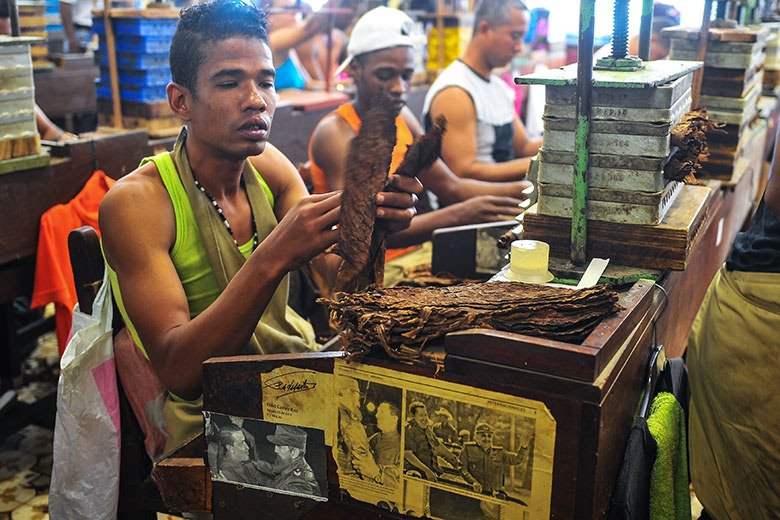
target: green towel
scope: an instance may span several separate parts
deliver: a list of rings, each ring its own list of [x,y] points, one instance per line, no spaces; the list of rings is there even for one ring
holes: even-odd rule
[[[654,398],[647,423],[649,431],[657,444],[657,456],[651,472],[650,497],[650,520],[690,520],[691,516],[687,454],[686,429],[683,409],[671,393],[661,392]]]

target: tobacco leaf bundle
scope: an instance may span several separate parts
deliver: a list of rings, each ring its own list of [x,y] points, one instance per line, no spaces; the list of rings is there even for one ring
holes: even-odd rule
[[[699,109],[687,113],[671,131],[671,145],[678,147],[678,151],[673,155],[665,168],[664,172],[667,179],[682,181],[688,184],[701,184],[694,176],[709,156],[709,149],[707,137],[707,132],[715,131],[723,125],[709,119],[706,109]]]
[[[337,293],[330,299],[319,300],[329,306],[332,322],[336,324],[341,334],[342,347],[353,356],[360,357],[380,347],[391,358],[411,362],[419,362],[426,343],[438,339],[451,332],[473,328],[488,328],[525,334],[580,344],[601,320],[619,310],[617,293],[603,285],[581,290],[564,289],[516,282],[495,282],[491,283],[469,283],[446,287],[407,288],[403,287],[353,294]]]
[[[385,240],[385,232],[375,228],[375,196],[385,185],[394,147],[396,142],[395,113],[392,103],[380,94],[365,115],[360,131],[351,143],[345,180],[345,189],[343,198],[340,236],[336,251],[344,260],[336,278],[336,291],[357,292],[372,287],[379,288],[383,287]],[[395,174],[414,177],[431,166],[440,155],[443,135],[446,131],[446,117],[440,116],[431,130],[416,140],[407,150],[403,160]]]
[[[338,272],[335,285],[336,291],[356,292],[371,286],[382,287],[384,268],[384,240],[378,240],[375,236],[376,195],[385,185],[396,139],[395,108],[380,96],[365,113],[360,130],[351,143],[348,155],[345,176],[339,239],[336,250],[343,260]]]

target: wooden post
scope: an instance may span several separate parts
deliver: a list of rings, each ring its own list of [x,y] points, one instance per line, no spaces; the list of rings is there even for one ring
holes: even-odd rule
[[[581,0],[580,5],[576,102],[575,155],[574,176],[572,189],[571,260],[577,265],[583,265],[587,259],[587,211],[590,127],[592,86],[595,0]]]
[[[106,50],[108,58],[112,103],[113,127],[122,129],[123,128],[120,92],[116,54],[116,47],[111,18],[111,4],[110,0],[104,0],[103,18],[106,36]]]
[[[326,58],[325,79],[325,91],[330,93],[332,85],[332,77],[333,71],[331,66],[333,50],[333,35],[334,21],[335,13],[328,13],[328,18],[326,40]]]
[[[439,42],[438,43],[438,53],[437,67],[439,73],[445,68],[444,59],[445,48],[444,31],[444,5],[443,0],[437,0],[436,21],[436,29],[438,33]]]
[[[704,61],[707,49],[709,38],[709,34],[710,20],[713,0],[705,0],[701,32],[700,33],[697,52],[697,61]],[[703,67],[694,72],[694,76],[692,90],[692,108],[696,109],[700,107],[700,98],[704,71]]]

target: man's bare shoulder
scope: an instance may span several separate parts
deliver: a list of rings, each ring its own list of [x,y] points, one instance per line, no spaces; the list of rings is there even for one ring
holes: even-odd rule
[[[334,143],[343,141],[345,139],[351,140],[356,135],[352,129],[343,118],[333,113],[331,113],[323,118],[316,127],[311,136],[312,147],[321,145],[326,146]]]
[[[138,168],[118,181],[108,192],[101,203],[99,215],[99,223],[104,240],[108,248],[115,244],[138,234],[153,234],[166,243],[171,242],[175,229],[175,219],[169,196],[154,164],[150,162]]]
[[[310,139],[311,147],[311,158],[321,167],[327,171],[336,162],[342,162],[345,158],[345,151],[352,140],[355,136],[355,133],[349,125],[340,117],[334,114],[329,114],[316,127]]]
[[[452,85],[444,88],[435,94],[431,102],[431,113],[435,115],[442,113],[448,114],[452,112],[459,112],[474,111],[474,102],[469,93],[462,87],[456,85]]]
[[[111,188],[103,200],[101,206],[101,214],[105,211],[112,212],[124,212],[127,208],[144,207],[157,207],[161,201],[169,200],[165,187],[153,162],[149,162],[138,168],[122,178]]]

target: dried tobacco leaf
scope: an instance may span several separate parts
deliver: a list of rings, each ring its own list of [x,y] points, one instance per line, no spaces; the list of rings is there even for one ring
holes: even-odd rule
[[[384,240],[378,240],[375,236],[376,195],[385,185],[396,138],[396,109],[381,94],[365,113],[360,130],[351,143],[348,155],[344,183],[345,189],[342,197],[342,212],[340,220],[340,233],[337,251],[343,260],[338,272],[335,287],[336,291],[355,292],[373,286],[382,287],[384,259]]]

